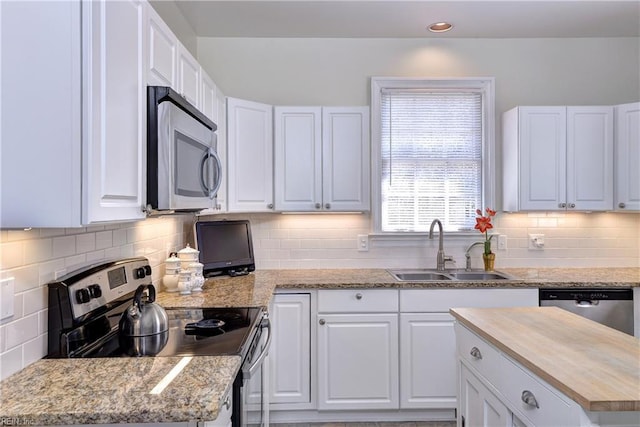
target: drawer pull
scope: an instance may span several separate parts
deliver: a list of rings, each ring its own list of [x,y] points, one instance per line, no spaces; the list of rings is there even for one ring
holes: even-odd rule
[[[223,403],[223,407],[227,410],[231,409],[231,405],[230,396],[227,396],[224,402]]]
[[[364,297],[363,296],[361,293],[357,293],[356,295],[356,299],[359,300],[360,300]]]
[[[325,323],[326,323],[324,319],[320,319],[319,322],[320,325],[325,325]]]
[[[480,351],[477,347],[473,347],[470,351],[470,355],[477,360],[482,359],[482,355]]]
[[[532,407],[539,409],[539,406],[537,401],[534,395],[531,391],[525,390],[524,390],[521,397],[522,401],[526,404]]]

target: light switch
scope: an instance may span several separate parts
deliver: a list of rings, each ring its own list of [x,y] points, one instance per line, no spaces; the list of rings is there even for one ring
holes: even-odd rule
[[[14,285],[15,279],[12,277],[6,279],[0,280],[0,320],[1,320],[14,316]]]

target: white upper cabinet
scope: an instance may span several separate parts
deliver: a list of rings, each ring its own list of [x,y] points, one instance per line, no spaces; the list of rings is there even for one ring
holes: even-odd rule
[[[618,105],[615,109],[616,128],[615,135],[615,168],[616,172],[615,181],[615,195],[614,208],[619,211],[640,211],[640,103]]]
[[[148,6],[148,13],[147,36],[148,37],[147,60],[147,84],[153,86],[165,86],[177,89],[177,61],[178,47],[179,43],[177,38],[152,7]]]
[[[145,3],[138,1],[112,1],[104,0],[83,2],[83,127],[85,146],[83,162],[84,202],[83,223],[87,224],[104,221],[142,219],[146,215],[141,211],[145,201],[146,96],[144,54]]]
[[[2,152],[1,227],[74,227],[104,221],[127,221],[143,218],[144,187],[145,107],[145,84],[143,59],[145,3],[137,1],[88,1],[83,2],[2,2],[2,106],[12,106],[2,110]],[[33,117],[38,117],[38,126],[33,126]]]
[[[179,44],[178,49],[177,72],[177,92],[181,94],[187,101],[197,108],[200,108],[201,84],[201,68],[198,62],[182,44]]]
[[[365,211],[369,209],[369,107],[275,107],[274,133],[275,137],[275,185],[276,211]]]
[[[227,169],[228,185],[227,189],[228,211],[233,212],[270,212],[274,210],[273,193],[273,109],[270,105],[233,98],[227,98],[227,153],[228,165]]]
[[[589,107],[517,107],[503,114],[503,209],[507,211],[602,210],[611,210],[613,206],[613,107],[605,106]]]
[[[324,107],[323,115],[323,209],[334,211],[369,211],[370,155],[369,122],[369,107]]]
[[[276,106],[274,110],[274,120],[275,190],[275,206],[277,211],[310,211],[322,209],[322,134],[321,123],[322,111],[321,107],[284,107]]]
[[[215,83],[213,81],[204,70],[200,66],[200,105],[198,106],[199,110],[220,127],[219,120],[217,90]]]

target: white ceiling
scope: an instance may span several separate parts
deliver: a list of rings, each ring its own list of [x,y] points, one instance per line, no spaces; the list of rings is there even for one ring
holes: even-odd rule
[[[443,1],[421,0],[247,0],[174,0],[199,37],[324,37],[411,38],[415,37],[462,38],[596,37],[640,37],[640,0],[566,0],[562,1],[540,0],[501,0],[495,1],[473,0],[447,0]],[[455,28],[448,33],[432,34],[424,28],[437,21],[449,21]]]

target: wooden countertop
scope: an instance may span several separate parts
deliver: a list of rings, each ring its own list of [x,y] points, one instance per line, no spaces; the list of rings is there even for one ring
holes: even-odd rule
[[[451,313],[456,319],[510,357],[575,401],[588,411],[640,411],[640,340],[636,338],[556,307],[528,307],[491,309],[457,308],[451,309]]]

